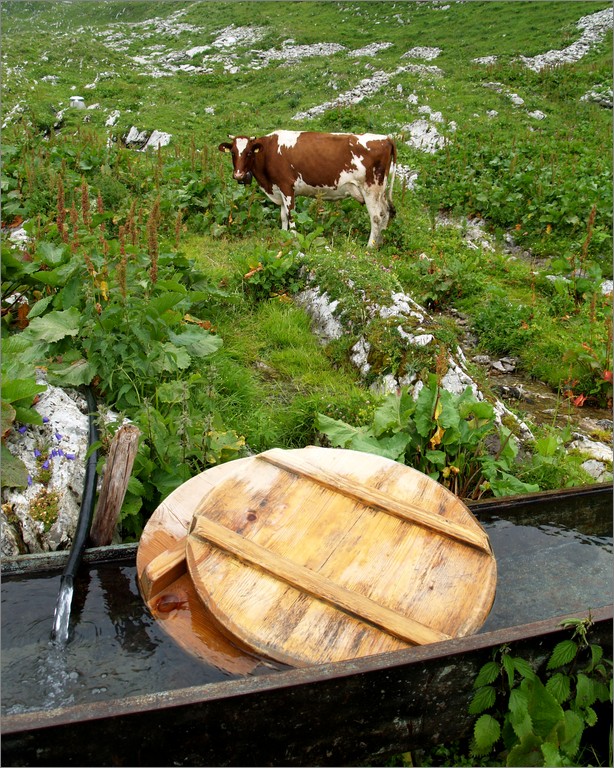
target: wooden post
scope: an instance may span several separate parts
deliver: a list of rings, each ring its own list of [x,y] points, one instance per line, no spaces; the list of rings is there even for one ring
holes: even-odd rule
[[[134,424],[126,424],[119,428],[114,436],[110,447],[98,503],[90,534],[91,543],[95,546],[106,546],[111,544],[113,535],[120,513],[138,446],[140,431]]]

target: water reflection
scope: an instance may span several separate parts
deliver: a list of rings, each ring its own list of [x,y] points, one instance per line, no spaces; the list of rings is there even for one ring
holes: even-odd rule
[[[69,641],[63,650],[48,641],[60,579],[59,575],[42,574],[4,578],[2,582],[2,713],[8,714],[176,689],[227,679],[231,676],[194,658],[181,649],[148,613],[137,588],[135,565],[127,564],[83,565],[74,586]],[[486,525],[497,561],[498,581],[495,603],[482,632],[578,611],[584,616],[588,609],[612,603],[612,536],[596,537],[552,525],[517,525],[505,520],[493,520]]]
[[[485,525],[497,561],[498,575],[497,590],[494,605],[481,631],[485,632],[516,624],[526,623],[578,611],[583,617],[589,608],[595,608],[612,603],[613,588],[611,575],[612,569],[612,536],[592,536],[562,527],[547,524],[538,526],[518,525],[504,519],[495,519]]]
[[[109,618],[113,623],[117,639],[121,647],[128,652],[137,651],[142,655],[153,655],[158,642],[148,633],[148,624],[143,613],[143,602],[136,586],[136,580],[133,574],[128,574],[125,569],[106,567],[99,570],[97,574],[102,592],[104,605]]]

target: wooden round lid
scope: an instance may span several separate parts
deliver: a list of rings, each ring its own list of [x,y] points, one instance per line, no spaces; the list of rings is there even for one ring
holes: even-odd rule
[[[311,447],[287,451],[275,449],[241,462],[197,502],[185,548],[188,570],[198,595],[226,631],[257,652],[281,662],[297,665],[345,660],[474,633],[485,622],[496,593],[496,565],[487,534],[461,500],[422,473],[385,458],[348,450]]]

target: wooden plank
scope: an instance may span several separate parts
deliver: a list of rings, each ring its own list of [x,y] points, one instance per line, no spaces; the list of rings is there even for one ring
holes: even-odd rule
[[[404,520],[430,529],[447,537],[492,554],[488,537],[451,521],[439,515],[432,514],[409,502],[401,501],[379,491],[361,484],[354,480],[350,481],[341,474],[332,473],[307,461],[302,457],[277,449],[272,449],[257,456],[257,460],[263,460],[287,471],[293,472],[360,502],[396,516]]]
[[[190,535],[210,542],[239,558],[262,569],[268,573],[305,592],[384,630],[394,636],[415,644],[425,644],[449,639],[448,635],[411,619],[376,603],[365,596],[349,591],[318,573],[290,561],[244,538],[203,516],[194,519],[194,525]]]
[[[120,427],[115,434],[110,447],[97,507],[90,533],[90,539],[94,546],[105,546],[111,544],[126,492],[138,446],[140,431],[135,424],[127,424]]]
[[[144,598],[148,602],[157,594],[177,580],[187,569],[186,562],[185,539],[182,539],[173,547],[166,550],[149,562],[141,578],[141,588]]]

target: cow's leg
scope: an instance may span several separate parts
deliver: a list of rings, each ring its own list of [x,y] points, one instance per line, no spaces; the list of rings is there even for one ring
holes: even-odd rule
[[[295,199],[293,194],[284,194],[282,191],[281,196],[281,210],[282,230],[295,229],[295,224],[292,218],[292,214],[294,209]]]
[[[390,216],[388,204],[383,188],[378,186],[365,191],[364,197],[366,206],[370,217],[371,225],[371,230],[368,245],[369,248],[376,248],[380,246],[382,241],[382,234],[388,224]]]

